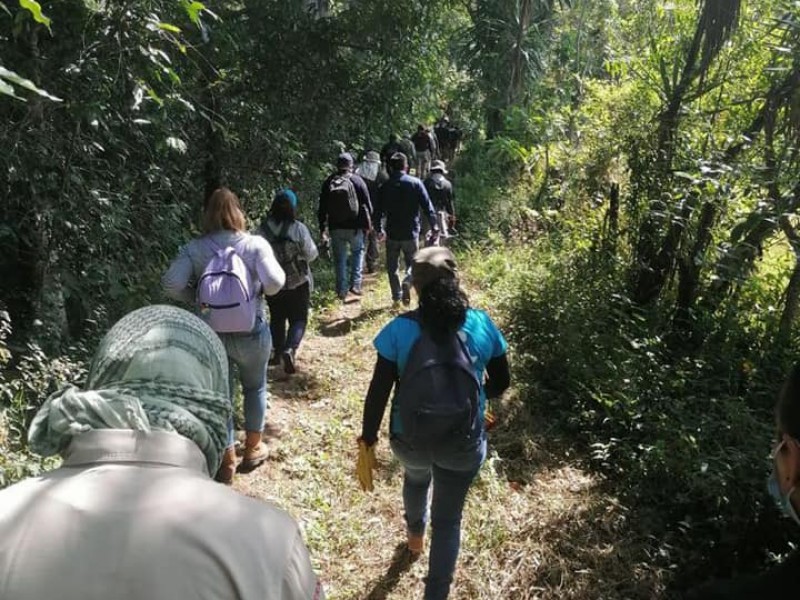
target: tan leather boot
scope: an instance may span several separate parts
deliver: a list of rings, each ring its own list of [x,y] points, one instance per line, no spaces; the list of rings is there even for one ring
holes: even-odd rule
[[[267,447],[262,440],[262,433],[258,432],[246,431],[245,448],[241,467],[247,470],[254,469],[265,461],[268,457],[269,452]]]
[[[413,555],[418,556],[423,552],[424,548],[424,539],[425,541],[424,533],[420,534],[414,534],[409,531],[407,533],[407,544],[409,552]]]
[[[215,480],[226,485],[232,485],[237,466],[236,461],[237,459],[234,445],[225,449],[222,462],[215,476]]]

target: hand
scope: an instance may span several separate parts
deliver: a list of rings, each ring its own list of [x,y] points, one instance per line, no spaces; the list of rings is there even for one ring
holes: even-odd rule
[[[325,243],[329,242],[330,238],[329,234],[327,229],[322,231],[321,236],[322,241]]]
[[[384,232],[380,232],[377,234],[377,238],[379,242],[384,242],[386,239],[386,235]]]

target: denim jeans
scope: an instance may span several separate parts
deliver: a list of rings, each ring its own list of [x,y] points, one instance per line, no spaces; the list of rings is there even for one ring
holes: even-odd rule
[[[336,291],[338,295],[345,294],[349,288],[361,289],[362,281],[362,265],[364,249],[364,234],[363,230],[335,229],[330,232],[332,250],[334,255],[336,282]],[[348,245],[350,253],[350,274],[348,283]]]
[[[429,490],[433,482],[430,511],[432,532],[424,600],[443,600],[448,596],[460,547],[460,527],[463,509],[468,490],[486,456],[486,440],[484,435],[479,442],[464,446],[444,447],[426,451],[415,449],[398,436],[391,439],[392,452],[404,467],[403,497],[406,522],[409,532],[418,535],[424,533],[428,518],[428,504]]]
[[[235,385],[233,377],[233,366],[237,367],[244,398],[244,423],[246,431],[263,431],[266,411],[267,391],[267,364],[271,349],[271,336],[267,323],[260,316],[250,333],[219,333],[227,354],[229,362],[229,381],[231,402],[233,401]],[[232,416],[228,423],[229,445],[234,445],[234,422]]]
[[[399,265],[399,259],[402,251],[405,269],[405,277],[410,279],[410,270],[413,257],[419,248],[419,244],[416,239],[401,241],[387,239],[386,244],[386,259],[387,269],[390,287],[393,301],[397,301],[401,299],[401,291],[400,280],[397,272]]]
[[[273,346],[277,356],[289,349],[297,350],[304,336],[307,324],[310,304],[310,284],[306,282],[296,288],[289,290],[284,289],[274,296],[266,297],[270,312],[270,328]],[[287,334],[287,321],[288,323],[288,337]]]

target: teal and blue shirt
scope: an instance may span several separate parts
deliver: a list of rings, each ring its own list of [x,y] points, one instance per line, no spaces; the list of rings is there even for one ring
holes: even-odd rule
[[[500,331],[485,311],[474,309],[469,309],[464,323],[459,332],[469,352],[478,381],[483,381],[487,363],[494,358],[500,357],[507,352],[508,344]],[[421,334],[420,324],[415,320],[403,317],[396,317],[381,330],[374,340],[374,346],[380,356],[396,364],[401,377],[412,348]],[[403,433],[393,397],[391,412],[390,432],[395,433]],[[481,385],[479,410],[482,418],[486,407],[486,392]]]

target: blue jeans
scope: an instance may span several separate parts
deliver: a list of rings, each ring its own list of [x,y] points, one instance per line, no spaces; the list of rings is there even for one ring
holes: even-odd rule
[[[363,230],[341,229],[335,229],[330,232],[332,250],[334,255],[336,282],[336,291],[338,295],[343,295],[351,288],[360,289],[362,284],[362,265],[364,250],[364,234]],[[350,249],[350,276],[348,285],[348,271],[347,267],[348,251],[348,245]]]
[[[237,366],[244,397],[244,423],[246,431],[262,432],[264,427],[267,395],[267,364],[271,350],[271,336],[267,323],[259,316],[251,333],[220,333],[219,336],[225,347],[229,363],[229,381],[231,402],[233,401],[235,385],[233,377],[233,366]],[[228,424],[228,445],[234,445],[234,422],[232,416]]]
[[[448,596],[460,547],[460,527],[463,509],[468,490],[486,456],[486,440],[484,435],[479,442],[464,446],[444,447],[429,451],[416,450],[399,436],[394,436],[391,441],[392,452],[404,467],[403,497],[406,523],[410,533],[418,535],[424,533],[428,518],[428,497],[432,481],[433,487],[430,511],[432,533],[424,600],[443,600]]]
[[[399,265],[400,254],[403,254],[405,270],[405,277],[410,279],[410,270],[413,257],[419,249],[419,244],[417,239],[402,241],[387,239],[386,244],[386,263],[390,287],[393,301],[397,301],[401,299],[401,286],[399,277],[397,272]]]

